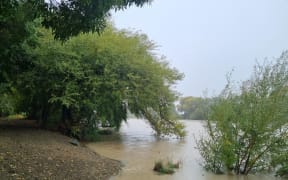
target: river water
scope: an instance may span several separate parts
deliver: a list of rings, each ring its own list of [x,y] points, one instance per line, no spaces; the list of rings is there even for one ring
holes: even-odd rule
[[[129,119],[127,123],[123,123],[119,133],[119,138],[115,138],[114,140],[110,140],[87,144],[87,146],[96,152],[104,156],[119,160],[124,164],[124,166],[120,174],[110,179],[115,180],[274,180],[279,179],[272,176],[266,175],[232,176],[234,175],[214,175],[203,170],[200,164],[201,162],[201,158],[197,149],[196,148],[196,143],[195,139],[204,134],[204,121],[192,120],[182,120],[186,127],[187,135],[184,139],[171,138],[161,139],[157,138],[154,132],[145,120],[137,119]],[[182,166],[172,175],[160,175],[152,170],[155,162],[160,160],[167,161],[180,161]]]

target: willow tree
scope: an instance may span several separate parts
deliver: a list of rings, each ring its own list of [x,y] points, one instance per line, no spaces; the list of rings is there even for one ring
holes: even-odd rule
[[[138,117],[143,117],[147,119],[158,134],[175,134],[179,136],[183,136],[183,126],[175,120],[171,119],[170,112],[172,106],[177,97],[177,93],[170,88],[183,76],[176,70],[171,68],[164,58],[160,58],[154,54],[155,44],[149,40],[146,35],[125,31],[119,31],[112,27],[109,27],[99,36],[95,34],[82,34],[69,40],[63,44],[54,40],[52,35],[49,31],[42,29],[38,32],[38,41],[39,45],[35,48],[26,47],[26,51],[32,58],[31,70],[24,72],[21,76],[21,80],[18,85],[21,89],[23,100],[22,107],[28,114],[31,118],[38,119],[40,123],[44,126],[51,124],[64,124],[66,128],[79,127],[82,133],[81,129],[92,128],[96,128],[100,125],[108,125],[119,128],[122,121],[127,119],[127,111],[129,110]]]
[[[257,64],[254,69],[254,73],[249,80],[243,82],[239,89],[235,90],[230,81],[222,93],[213,107],[207,125],[208,137],[203,137],[198,143],[199,150],[204,159],[204,167],[216,173],[232,171],[237,174],[245,174],[268,170],[275,168],[279,175],[287,175],[288,129],[288,53],[286,50],[280,58],[274,61],[264,63],[263,65]]]

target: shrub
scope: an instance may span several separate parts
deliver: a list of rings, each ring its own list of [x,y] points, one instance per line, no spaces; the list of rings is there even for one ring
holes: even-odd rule
[[[287,124],[288,104],[288,50],[275,62],[267,62],[262,65],[257,64],[254,69],[254,74],[248,81],[244,81],[238,90],[235,90],[229,78],[225,89],[212,106],[209,118],[206,128],[208,133],[206,137],[202,137],[198,142],[198,148],[204,160],[204,166],[206,169],[216,173],[228,172],[233,170],[235,174],[247,174],[251,172],[259,172],[265,170],[270,170],[273,165],[278,174],[284,176],[287,172],[287,161],[283,160],[282,154],[287,154],[288,144],[288,128]]]

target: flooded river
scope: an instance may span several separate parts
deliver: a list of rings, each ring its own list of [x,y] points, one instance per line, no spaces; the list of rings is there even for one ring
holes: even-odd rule
[[[195,147],[196,145],[195,141],[204,131],[203,125],[205,121],[186,120],[182,120],[186,127],[187,135],[184,139],[178,139],[174,138],[166,139],[158,139],[154,134],[148,123],[143,120],[135,119],[129,119],[126,124],[124,123],[120,130],[120,138],[116,140],[112,140],[87,144],[88,147],[100,154],[115,159],[120,160],[124,165],[122,172],[117,176],[112,178],[112,180],[272,180],[279,179],[272,176],[257,175],[243,176],[221,175],[213,175],[215,174],[205,172],[200,166],[201,160],[199,153]],[[172,175],[160,175],[152,170],[155,162],[159,160],[168,161],[166,160],[181,161],[181,167]]]

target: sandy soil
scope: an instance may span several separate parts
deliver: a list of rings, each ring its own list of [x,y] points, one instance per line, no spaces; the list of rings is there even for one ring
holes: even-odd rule
[[[13,179],[49,179],[62,180],[67,179],[72,180],[77,179],[85,180],[100,179],[98,180],[109,179],[112,175],[116,175],[121,170],[121,162],[101,156],[82,145],[76,146],[70,144],[71,138],[62,135],[56,132],[41,130],[34,126],[34,122],[25,120],[14,121],[6,121],[0,120],[0,179],[6,180]]]

